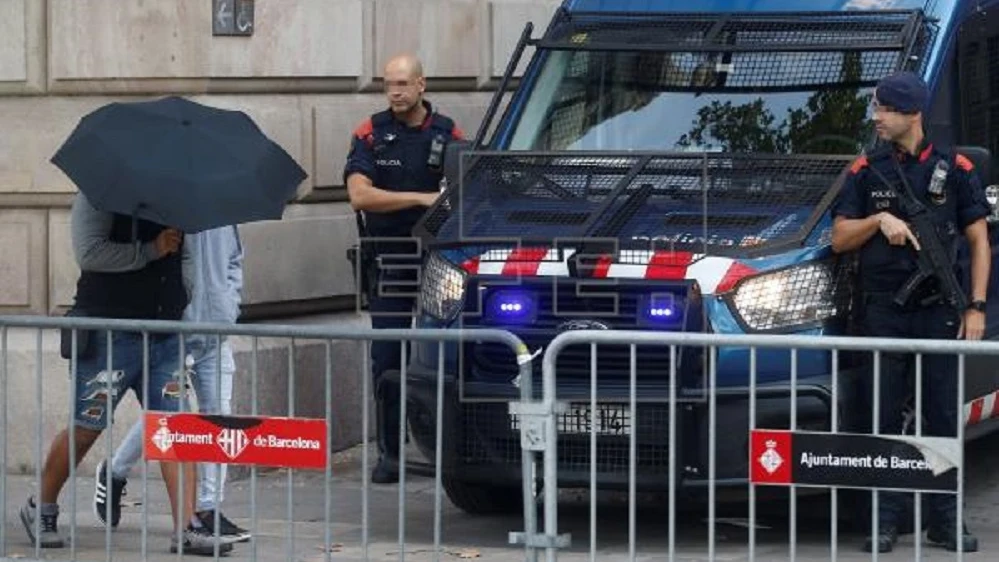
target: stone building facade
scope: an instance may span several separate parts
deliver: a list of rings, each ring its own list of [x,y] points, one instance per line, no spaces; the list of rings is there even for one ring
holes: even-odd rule
[[[306,314],[343,307],[355,290],[345,252],[357,234],[340,175],[352,129],[365,115],[384,107],[379,77],[384,61],[398,51],[414,51],[423,59],[429,83],[428,98],[474,134],[527,20],[542,30],[559,2],[530,0],[255,0],[254,28],[251,36],[213,36],[213,0],[0,0],[0,314],[56,314],[71,304],[77,273],[68,240],[68,209],[76,187],[48,160],[82,116],[107,102],[179,94],[207,104],[244,110],[310,173],[283,220],[242,225],[246,259],[245,311],[248,316]]]

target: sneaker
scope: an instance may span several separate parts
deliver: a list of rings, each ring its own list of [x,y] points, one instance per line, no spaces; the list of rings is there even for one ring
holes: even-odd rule
[[[249,542],[253,535],[246,529],[240,527],[227,518],[222,512],[219,512],[219,535],[221,539],[237,542]],[[215,535],[215,510],[205,510],[197,513],[197,516],[209,533]]]
[[[111,528],[116,529],[119,523],[121,514],[121,499],[125,494],[127,479],[120,479],[112,476],[110,490],[106,483],[107,474],[105,461],[102,461],[97,468],[95,478],[95,488],[93,505],[95,516],[105,526],[109,523],[106,519],[110,505]]]
[[[183,553],[187,554],[205,556],[215,556],[216,539],[208,529],[204,527],[200,527],[196,528],[190,525],[182,532],[182,537],[183,543],[182,547]],[[233,546],[231,542],[227,542],[220,538],[217,545],[219,555],[226,554],[233,550]],[[170,553],[176,553],[181,549],[178,545],[178,537],[174,531],[171,538]]]
[[[894,546],[898,539],[898,531],[896,526],[891,524],[881,524],[876,539],[878,553],[888,553],[893,551]],[[874,537],[868,537],[865,542],[863,549],[864,552],[871,552],[874,548]]]
[[[64,548],[64,542],[58,531],[57,523],[58,513],[58,509],[52,514],[41,514],[40,531],[37,542],[41,548]],[[33,546],[36,542],[35,529],[36,513],[39,511],[34,502],[33,498],[29,498],[26,503],[20,510],[20,517]]]
[[[947,550],[953,552],[957,552],[957,539],[955,531],[955,523],[942,526],[932,526],[928,529],[927,536],[928,541],[937,545],[941,545]],[[963,552],[972,553],[978,551],[978,539],[964,527],[961,539]]]

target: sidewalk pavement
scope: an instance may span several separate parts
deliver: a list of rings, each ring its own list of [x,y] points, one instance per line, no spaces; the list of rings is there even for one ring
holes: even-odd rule
[[[254,531],[254,542],[238,544],[226,560],[321,562],[325,561],[452,560],[512,561],[525,559],[524,549],[506,544],[509,531],[522,531],[521,516],[477,517],[462,513],[442,497],[441,551],[437,558],[434,546],[434,478],[412,475],[406,488],[405,547],[399,552],[399,486],[370,486],[368,545],[365,550],[362,520],[362,475],[359,448],[335,455],[330,486],[330,546],[328,554],[325,539],[326,501],[323,472],[292,472],[289,510],[289,471],[281,470],[258,471],[255,499],[249,478],[228,483],[224,512],[237,523]],[[111,560],[143,560],[142,541],[143,509],[148,509],[147,560],[174,561],[179,557],[168,553],[170,534],[169,510],[162,482],[156,477],[148,480],[148,502],[142,502],[142,479],[131,479],[120,528],[111,535]],[[993,441],[981,444],[985,452],[969,455],[968,519],[981,540],[983,552],[965,555],[965,560],[992,560],[999,545],[999,522],[993,512],[999,500],[999,474],[988,468],[999,455]],[[107,561],[105,530],[98,523],[92,509],[93,475],[80,474],[76,488],[76,549],[42,550],[43,560]],[[26,536],[16,512],[32,489],[33,476],[7,475],[4,529],[7,543],[6,559],[0,547],[0,560],[31,560],[36,556]],[[620,497],[599,503],[597,561],[628,560],[628,509]],[[828,511],[805,499],[799,501],[797,560],[830,560]],[[642,506],[637,513],[637,561],[668,560],[668,525],[664,503]],[[589,561],[589,507],[584,492],[566,492],[560,507],[560,531],[572,533],[573,549],[559,554],[559,560]],[[708,527],[702,516],[685,513],[678,518],[676,561],[708,560]],[[756,560],[789,559],[787,520],[763,515],[757,537]],[[716,560],[748,560],[748,530],[737,520],[719,520],[716,529]],[[858,551],[864,535],[856,531],[840,531],[838,560],[871,560],[871,555]],[[913,560],[912,535],[906,535],[893,555],[881,555],[880,560]],[[68,536],[70,524],[70,487],[62,495],[61,531]],[[956,560],[955,555],[924,543],[923,556],[925,560]],[[256,519],[252,517],[252,502],[256,501]],[[159,474],[153,462],[150,473]],[[206,559],[186,555],[187,560]]]

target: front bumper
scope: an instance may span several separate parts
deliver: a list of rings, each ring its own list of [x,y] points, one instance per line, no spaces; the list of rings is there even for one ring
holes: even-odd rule
[[[444,471],[450,478],[496,485],[517,485],[521,480],[521,450],[518,423],[509,413],[509,402],[519,400],[519,391],[509,384],[503,397],[498,384],[461,383],[452,375],[446,375],[444,385]],[[694,493],[707,490],[710,462],[710,431],[715,434],[715,482],[719,488],[746,486],[749,469],[749,423],[750,393],[748,388],[720,388],[715,398],[713,425],[709,396],[695,390],[678,391],[673,465],[677,488]],[[603,489],[626,489],[629,482],[632,434],[635,438],[635,470],[638,487],[644,491],[661,491],[669,489],[671,456],[670,445],[670,411],[668,386],[651,393],[647,384],[638,394],[634,416],[597,423],[601,432],[596,441],[597,486]],[[580,422],[589,406],[588,389],[559,385],[559,396],[570,396],[568,412],[557,414],[559,431],[557,446],[560,488],[589,487],[593,454],[589,421]],[[408,415],[416,443],[425,454],[433,452],[437,403],[437,372],[414,363],[407,378]],[[832,399],[828,376],[798,380],[796,429],[822,431],[830,430]],[[783,429],[790,428],[791,388],[784,382],[756,386],[756,428]],[[603,416],[617,416],[629,405],[627,385],[605,385],[598,388],[598,410],[607,408]],[[843,371],[840,377],[840,420],[850,419],[846,407],[859,371]],[[540,380],[536,380],[534,398],[540,398]],[[398,373],[388,375],[398,383]]]

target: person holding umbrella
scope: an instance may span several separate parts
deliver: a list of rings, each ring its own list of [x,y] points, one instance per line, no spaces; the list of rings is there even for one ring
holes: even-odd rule
[[[110,414],[128,389],[132,389],[149,411],[181,411],[186,384],[178,360],[180,343],[176,334],[150,334],[148,352],[148,393],[143,393],[143,365],[147,354],[141,333],[97,330],[83,339],[85,343],[78,346],[75,379],[75,427],[60,432],[53,441],[44,464],[38,498],[30,497],[19,513],[30,539],[44,548],[60,548],[65,545],[57,527],[59,493],[69,477],[71,457],[78,464],[111,421]],[[97,210],[82,193],[74,201],[71,214],[71,233],[74,255],[81,270],[73,308],[83,315],[110,318],[179,320],[189,298],[183,282],[180,249],[183,236],[178,230],[144,220]],[[180,472],[188,488],[195,482],[194,464],[160,463],[175,522],[180,525],[184,551],[192,554],[213,555],[215,547],[213,535],[194,517],[193,493],[180,490]],[[219,544],[220,553],[232,550],[232,544]],[[172,553],[180,548],[175,534],[171,546]],[[74,431],[74,450],[71,454],[69,431]],[[108,357],[108,337],[112,342]]]
[[[183,316],[183,321],[209,323],[235,324],[239,317],[243,274],[243,253],[238,227],[228,226],[185,235],[183,250],[183,271],[191,298]],[[189,374],[197,397],[199,413],[230,415],[231,401],[235,365],[231,343],[227,337],[201,334],[188,334],[184,339],[184,348],[190,361]],[[117,529],[121,514],[121,499],[124,494],[129,472],[142,457],[144,425],[141,420],[136,422],[114,452],[111,462],[111,479],[107,479],[107,463],[101,462],[96,471],[94,498],[94,512],[102,523]],[[200,467],[196,498],[196,517],[212,534],[217,525],[221,539],[242,542],[251,540],[251,533],[228,519],[219,507],[224,498],[226,466],[209,463]]]
[[[190,297],[184,284],[181,254],[184,234],[257,220],[280,219],[285,206],[306,176],[301,167],[244,113],[209,107],[176,96],[158,100],[108,104],[85,116],[51,160],[80,188],[70,216],[74,255],[81,270],[74,303],[75,314],[93,317],[146,320],[180,320]],[[73,426],[59,433],[53,441],[43,467],[38,497],[29,497],[19,514],[30,539],[43,548],[64,547],[57,525],[59,494],[69,476],[71,458],[78,464],[111,421],[111,413],[127,390],[132,388],[147,410],[171,412],[185,408],[186,382],[179,360],[181,342],[176,334],[149,333],[147,344],[141,333],[96,331],[79,338],[75,366],[71,363],[76,398]],[[161,467],[176,527],[170,550],[202,555],[230,552],[233,544],[216,540],[194,514],[194,465],[162,462]],[[190,489],[180,490],[180,475]],[[148,365],[148,379],[144,381],[144,366]]]

